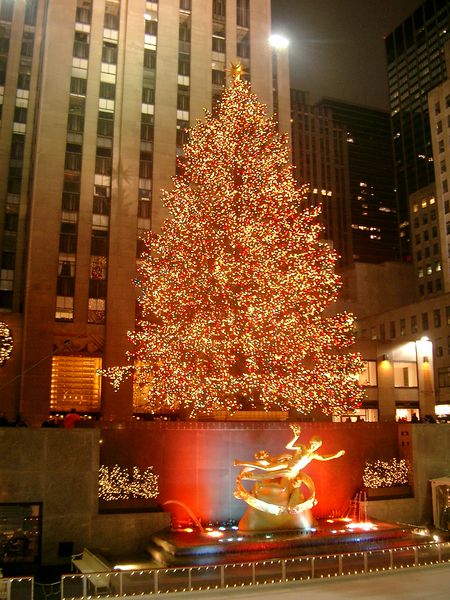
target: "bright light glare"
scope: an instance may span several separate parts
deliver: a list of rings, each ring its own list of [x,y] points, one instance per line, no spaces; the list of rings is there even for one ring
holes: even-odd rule
[[[272,47],[276,48],[277,49],[286,49],[289,45],[289,40],[283,36],[278,34],[274,34],[270,36],[269,41]]]

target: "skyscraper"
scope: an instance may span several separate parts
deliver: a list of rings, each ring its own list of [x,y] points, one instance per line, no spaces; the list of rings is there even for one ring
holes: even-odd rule
[[[446,0],[427,0],[387,37],[385,42],[391,115],[393,147],[400,229],[401,251],[404,258],[408,258],[411,254],[410,243],[408,199],[410,195],[434,181],[434,172],[427,98],[428,92],[446,78],[446,70],[444,56],[444,41],[450,37],[450,3]]]
[[[2,392],[9,400],[9,411],[20,410],[26,419],[46,416],[49,409],[66,410],[73,405],[81,410],[102,413],[105,418],[129,417],[133,412],[131,387],[126,386],[116,395],[107,384],[102,394],[96,370],[100,365],[123,364],[127,330],[134,328],[136,296],[131,282],[140,250],[139,235],[148,229],[158,230],[166,214],[160,200],[160,189],[170,187],[188,127],[215,103],[226,80],[226,67],[232,62],[241,61],[260,99],[272,110],[272,52],[268,42],[270,31],[270,0],[127,0],[28,0],[24,2],[0,1],[0,246],[1,250],[0,307],[12,333],[15,351],[4,369],[9,382]],[[277,76],[278,98],[285,98],[289,83]]]
[[[387,112],[332,99],[325,99],[310,107],[304,94],[294,93],[292,102],[293,120],[293,144],[294,160],[301,181],[310,182],[313,204],[321,199],[324,209],[325,235],[331,239],[342,258],[341,265],[349,265],[354,261],[378,263],[398,259],[397,211],[395,201],[389,116]]]
[[[297,90],[291,90],[293,163],[296,169],[295,175],[299,183],[308,185],[308,196],[310,204],[315,206],[319,203],[322,207],[321,219],[324,229],[323,236],[330,241],[340,257],[339,266],[349,266],[353,261],[353,251],[351,229],[349,173],[346,131],[334,122],[332,113],[329,109],[310,105],[308,93]]]

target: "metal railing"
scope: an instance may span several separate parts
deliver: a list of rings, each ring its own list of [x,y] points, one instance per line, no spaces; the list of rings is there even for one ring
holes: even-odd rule
[[[288,582],[370,573],[450,562],[450,542],[437,542],[389,549],[270,560],[219,565],[178,568],[161,568],[149,570],[130,570],[96,573],[63,575],[61,582],[61,600],[70,600],[113,596],[117,597],[206,590]]]
[[[34,581],[33,577],[14,577],[10,578],[6,577],[0,577],[0,600],[33,600],[34,594]]]

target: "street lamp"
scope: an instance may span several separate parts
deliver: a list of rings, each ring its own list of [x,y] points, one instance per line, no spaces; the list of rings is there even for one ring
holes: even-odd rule
[[[286,49],[289,45],[289,40],[285,37],[281,35],[277,34],[272,34],[269,39],[269,42],[271,46],[275,49]]]

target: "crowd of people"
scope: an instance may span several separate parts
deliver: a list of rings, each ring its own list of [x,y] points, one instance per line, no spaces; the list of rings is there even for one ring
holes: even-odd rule
[[[41,427],[46,428],[55,428],[62,427],[66,429],[72,429],[77,426],[82,417],[77,412],[75,408],[72,408],[62,419],[51,415],[41,423]],[[27,423],[18,414],[16,420],[9,420],[4,413],[0,413],[0,427],[26,427]]]

